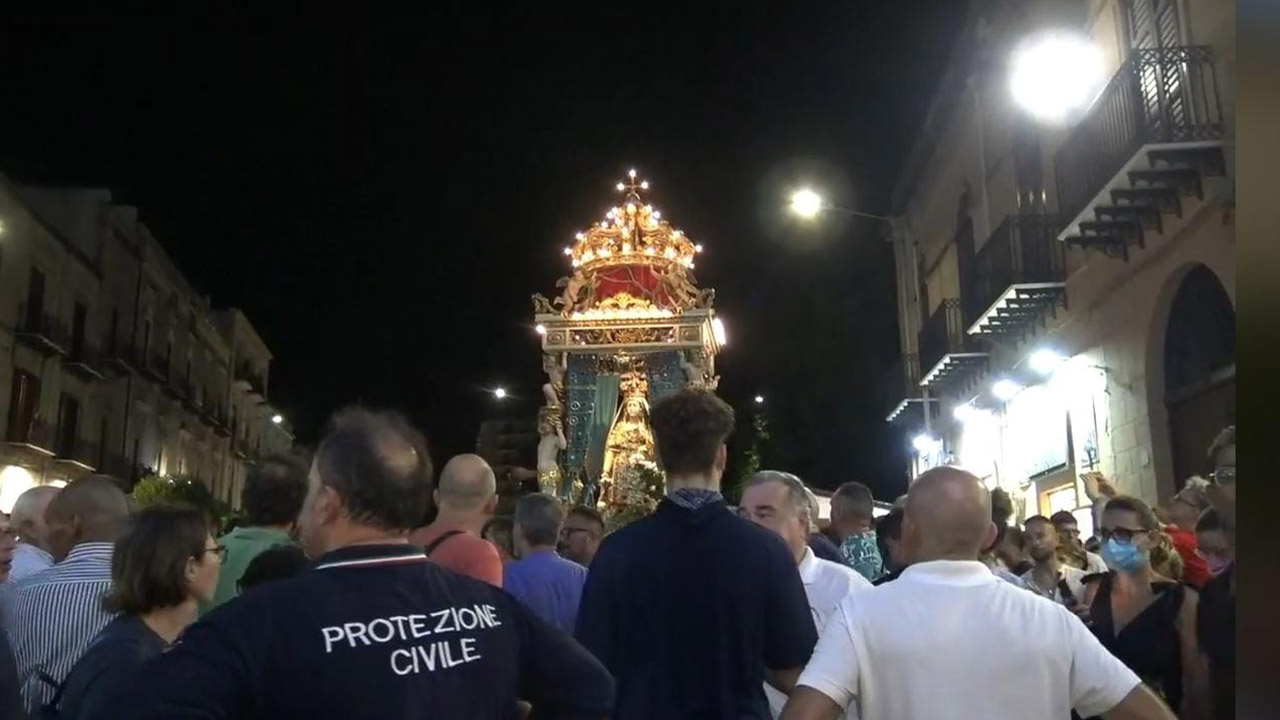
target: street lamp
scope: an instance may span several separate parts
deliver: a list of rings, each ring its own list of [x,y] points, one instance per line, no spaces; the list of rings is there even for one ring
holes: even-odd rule
[[[503,387],[499,387],[493,390],[494,397],[498,400],[504,400],[507,396],[507,391]]]
[[[811,219],[817,216],[823,208],[823,201],[820,195],[808,188],[802,188],[793,193],[790,200],[790,208],[793,213],[805,219]]]
[[[763,404],[765,399],[762,395],[756,395],[754,399],[755,403],[758,404]]]
[[[1013,54],[1009,88],[1015,102],[1036,119],[1048,124],[1060,124],[1076,113],[1086,108],[1095,96],[1103,79],[1103,61],[1100,51],[1090,39],[1069,33],[1059,32],[1046,32],[1030,37]]]
[[[1031,368],[1039,374],[1047,376],[1053,374],[1062,364],[1066,362],[1066,358],[1060,354],[1050,349],[1040,349],[1031,354],[1028,361]]]
[[[271,423],[278,425],[282,423],[284,419],[281,414],[276,414],[271,417]]]
[[[991,388],[992,393],[998,400],[1005,401],[1011,400],[1015,396],[1024,388],[1012,380],[1006,378],[1002,378],[994,382]]]
[[[824,211],[832,211],[842,214],[879,220],[892,223],[892,218],[863,212],[826,203],[821,195],[809,188],[802,188],[792,193],[789,207],[792,213],[805,220],[812,220]]]

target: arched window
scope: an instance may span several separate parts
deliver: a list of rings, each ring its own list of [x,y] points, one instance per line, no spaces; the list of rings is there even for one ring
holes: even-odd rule
[[[1175,486],[1181,488],[1189,476],[1207,472],[1205,452],[1220,429],[1234,422],[1235,398],[1235,312],[1229,296],[1213,272],[1200,264],[1190,271],[1183,279],[1171,306],[1164,345],[1165,397],[1169,413]]]

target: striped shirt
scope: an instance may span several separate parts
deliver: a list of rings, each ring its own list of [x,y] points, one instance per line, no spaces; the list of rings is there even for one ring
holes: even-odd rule
[[[111,583],[112,543],[93,542],[76,545],[64,560],[47,569],[11,585],[0,596],[4,627],[11,641],[17,661],[19,680],[24,700],[31,713],[54,698],[55,689],[41,679],[38,673],[44,673],[59,683],[63,682],[96,635],[106,626],[113,616],[102,609],[101,602]]]

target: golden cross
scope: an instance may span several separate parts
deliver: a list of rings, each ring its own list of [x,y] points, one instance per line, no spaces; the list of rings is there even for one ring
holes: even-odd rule
[[[639,198],[639,191],[649,189],[649,184],[647,180],[638,180],[637,172],[634,168],[628,171],[628,181],[617,183],[617,189],[619,192],[626,191],[628,196],[634,195]]]

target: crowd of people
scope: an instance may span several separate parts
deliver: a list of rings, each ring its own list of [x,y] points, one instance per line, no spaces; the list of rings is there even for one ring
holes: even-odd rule
[[[498,516],[494,471],[475,454],[452,457],[435,476],[424,437],[397,414],[350,408],[337,414],[312,457],[272,456],[257,464],[243,486],[244,523],[224,534],[199,509],[164,504],[138,509],[113,478],[90,475],[60,488],[36,487],[19,497],[0,537],[0,718],[257,718],[310,717],[831,719],[838,718],[1225,718],[1234,716],[1234,429],[1227,429],[1210,450],[1215,469],[1208,480],[1193,479],[1162,509],[1121,494],[1100,474],[1085,475],[1093,537],[1082,538],[1076,514],[1032,515],[1017,525],[1008,496],[957,467],[929,469],[879,518],[868,486],[848,481],[832,495],[830,524],[820,528],[818,499],[801,478],[787,472],[764,470],[746,479],[735,507],[720,493],[734,411],[710,391],[690,389],[656,401],[650,417],[668,493],[652,514],[610,532],[599,512],[538,493],[521,496],[509,517]]]

